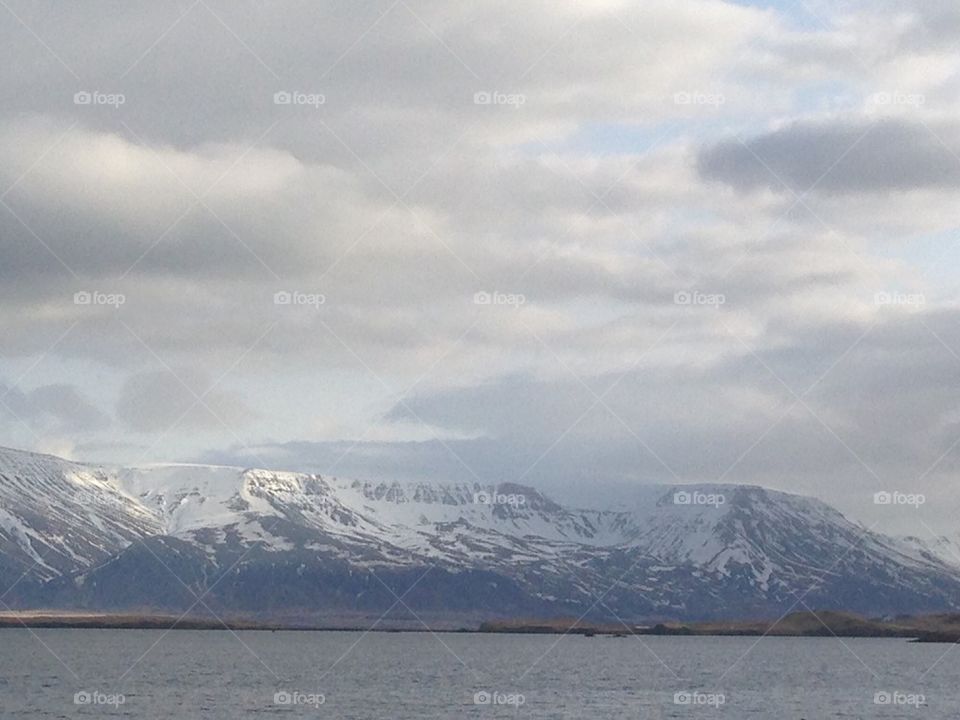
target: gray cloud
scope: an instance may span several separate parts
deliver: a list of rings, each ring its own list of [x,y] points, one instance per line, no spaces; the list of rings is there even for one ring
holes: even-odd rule
[[[681,480],[748,482],[821,494],[846,507],[862,505],[866,488],[902,487],[936,496],[944,480],[960,469],[960,417],[957,413],[960,371],[960,327],[956,311],[936,311],[921,317],[892,313],[875,323],[853,322],[828,325],[784,325],[778,329],[785,340],[775,349],[733,352],[702,368],[679,362],[669,367],[647,362],[627,373],[585,377],[584,382],[598,395],[612,388],[600,405],[578,380],[568,378],[547,382],[512,377],[496,383],[410,398],[392,410],[391,418],[406,422],[425,422],[439,428],[476,433],[505,453],[514,472],[543,485],[574,488],[594,478],[608,484],[636,480],[670,482]],[[487,480],[505,471],[498,458],[488,458],[467,440],[464,450]],[[823,483],[841,478],[846,480],[834,488]]]
[[[117,417],[133,431],[149,433],[165,432],[176,425],[188,428],[215,428],[224,425],[228,428],[248,422],[252,417],[252,412],[238,395],[218,389],[212,389],[214,383],[205,373],[187,368],[179,368],[174,370],[150,371],[130,376],[121,389],[116,409]]]
[[[909,12],[910,21],[907,25],[903,41],[907,48],[928,52],[932,47],[954,48],[957,33],[960,28],[960,8],[950,0],[912,0],[908,3],[884,2],[886,6],[901,12]]]
[[[80,435],[100,430],[110,426],[110,419],[83,393],[74,386],[61,383],[40,386],[26,391],[0,383],[0,417],[9,422],[23,421],[41,433]]]
[[[929,128],[917,122],[887,120],[876,122],[850,119],[816,123],[802,122],[743,141],[728,140],[704,149],[697,158],[698,169],[703,178],[727,183],[740,190],[763,188],[784,191],[785,187],[802,194],[815,185],[819,192],[863,193],[913,190],[927,188],[955,188],[960,186],[960,161],[956,158],[960,147],[956,126]]]

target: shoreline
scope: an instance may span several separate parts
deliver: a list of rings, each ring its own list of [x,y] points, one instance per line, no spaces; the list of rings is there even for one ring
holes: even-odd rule
[[[377,627],[383,619],[371,620],[374,626],[345,618],[343,622],[241,618],[184,617],[149,613],[106,613],[63,611],[0,611],[0,629],[62,629],[251,631],[266,632],[354,632],[539,635],[578,635],[584,637],[627,637],[634,635],[645,637],[801,637],[887,638],[926,643],[960,643],[960,615],[899,616],[893,619],[869,619],[850,614],[831,611],[794,613],[774,621],[755,621],[660,623],[652,625],[600,624],[568,619],[493,620],[467,626],[432,627],[420,624],[413,626],[397,625],[395,620]]]

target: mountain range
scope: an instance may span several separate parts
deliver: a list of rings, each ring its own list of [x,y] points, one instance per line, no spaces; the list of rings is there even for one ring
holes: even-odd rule
[[[807,608],[835,609],[870,615],[952,611],[960,608],[960,564],[946,538],[930,545],[915,538],[894,538],[871,531],[818,500],[754,486],[732,485],[638,486],[634,502],[612,510],[568,507],[529,487],[511,484],[371,482],[272,470],[181,464],[130,468],[81,464],[47,455],[0,448],[0,609],[63,609],[114,612],[211,613],[235,617],[323,619],[391,614],[409,619],[573,616],[636,623],[658,620],[697,620],[772,617]]]

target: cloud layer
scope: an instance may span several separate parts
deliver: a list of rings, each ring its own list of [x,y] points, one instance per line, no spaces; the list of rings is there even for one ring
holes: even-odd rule
[[[960,62],[949,44],[956,9],[941,2],[758,4],[714,0],[574,3],[262,3],[204,2],[111,8],[11,2],[0,35],[13,61],[0,82],[0,255],[0,425],[6,445],[68,449],[83,459],[138,462],[200,458],[377,477],[518,480],[573,494],[652,481],[750,481],[819,495],[865,518],[874,511],[863,500],[885,484],[944,498],[931,522],[949,517],[957,428],[957,187],[960,182]]]

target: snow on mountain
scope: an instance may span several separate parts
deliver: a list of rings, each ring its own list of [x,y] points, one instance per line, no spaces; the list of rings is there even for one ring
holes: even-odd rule
[[[427,609],[510,613],[589,612],[637,617],[723,617],[778,613],[809,593],[808,602],[850,610],[889,612],[955,608],[960,596],[960,566],[929,547],[869,532],[820,501],[756,487],[726,485],[654,486],[638,488],[633,504],[613,511],[564,507],[531,488],[510,484],[488,487],[473,483],[370,483],[287,472],[198,465],[160,465],[132,468],[95,467],[20,451],[0,449],[0,585],[21,585],[20,603],[114,607],[174,606],[191,598],[177,594],[171,571],[191,594],[210,593],[210,602],[231,610],[255,612],[313,611],[388,607],[425,572],[431,573],[408,600]]]
[[[156,516],[117,486],[114,471],[69,462],[50,456],[0,449],[0,556],[4,566],[17,568],[20,574],[45,580],[95,563],[127,546],[138,538],[161,533],[163,529]]]
[[[901,538],[901,541],[916,553],[924,557],[931,558],[960,569],[960,532],[952,535],[931,536],[926,537],[908,536]]]

